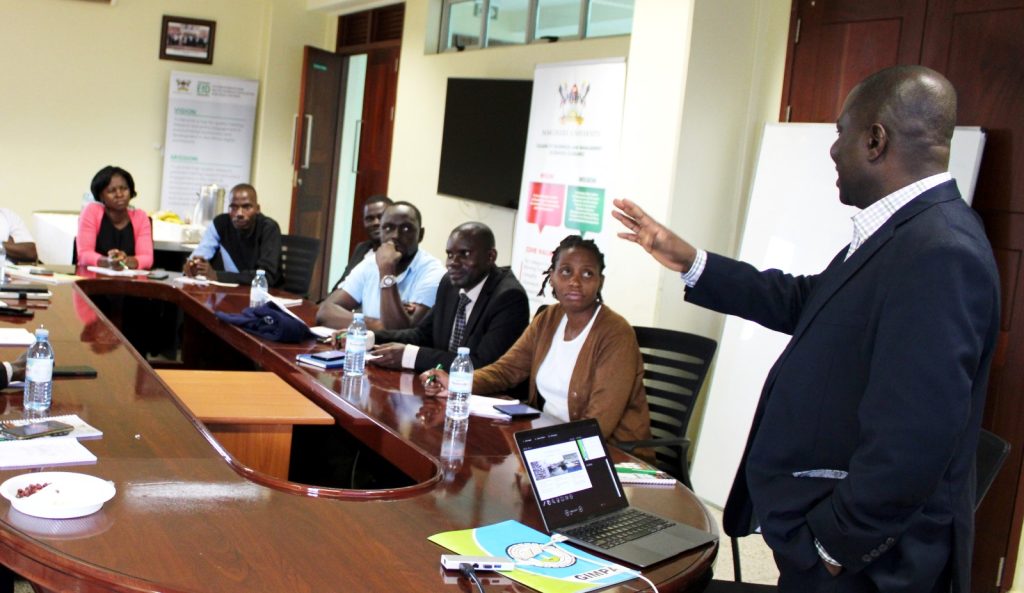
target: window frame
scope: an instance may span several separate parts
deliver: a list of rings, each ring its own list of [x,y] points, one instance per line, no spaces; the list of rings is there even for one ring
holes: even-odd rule
[[[441,15],[441,33],[438,43],[437,53],[461,52],[470,49],[490,49],[489,28],[491,0],[443,0]],[[450,45],[449,41],[450,37],[451,13],[454,6],[471,3],[480,6],[479,16],[480,24],[478,42],[472,45]],[[536,37],[537,31],[537,20],[539,16],[539,0],[528,0],[527,19],[525,30],[525,41],[522,45],[553,42],[553,40]],[[592,0],[578,0],[580,4],[578,30],[577,36],[559,36],[557,41],[570,40],[582,40],[589,39],[588,29],[592,8]],[[611,37],[617,35],[604,35],[599,38]],[[630,35],[632,31],[620,34]]]

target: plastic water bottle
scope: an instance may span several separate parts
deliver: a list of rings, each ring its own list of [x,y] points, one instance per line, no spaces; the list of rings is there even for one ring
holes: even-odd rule
[[[251,283],[250,300],[250,307],[255,308],[266,304],[269,300],[269,287],[265,270],[258,269],[254,278]]]
[[[468,432],[469,419],[457,420],[446,418],[443,432],[440,456],[446,482],[452,482],[462,466],[464,461],[466,440]]]
[[[448,388],[449,392],[446,410],[446,418],[454,420],[463,420],[469,417],[469,400],[472,390],[472,386],[474,367],[469,355],[470,351],[468,347],[458,347],[457,356],[450,367]]]
[[[26,410],[37,411],[45,411],[49,409],[52,403],[52,379],[54,363],[54,352],[48,340],[48,330],[44,328],[38,328],[35,332],[36,342],[27,350],[24,394],[23,405]]]
[[[344,367],[344,373],[348,376],[360,376],[364,374],[367,331],[364,321],[364,317],[363,313],[355,313],[353,321],[349,327],[346,334],[346,353]]]

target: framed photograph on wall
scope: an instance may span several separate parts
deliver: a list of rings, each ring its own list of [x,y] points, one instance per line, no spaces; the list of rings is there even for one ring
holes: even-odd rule
[[[163,59],[208,64],[212,64],[215,38],[216,22],[183,17],[163,15],[159,59]]]

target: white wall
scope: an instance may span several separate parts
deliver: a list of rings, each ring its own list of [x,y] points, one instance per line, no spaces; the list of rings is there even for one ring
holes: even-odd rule
[[[324,14],[310,12],[297,0],[173,0],[120,0],[114,5],[67,0],[0,0],[0,67],[5,75],[0,101],[0,204],[14,209],[27,221],[35,209],[76,209],[95,172],[107,163],[121,165],[133,174],[139,195],[134,204],[150,212],[158,208],[169,72],[176,69],[260,80],[252,176],[265,212],[287,224],[291,195],[290,151],[291,115],[297,108],[303,44],[332,48],[336,20]],[[161,19],[166,14],[212,20],[217,23],[213,65],[206,65],[158,59]]]
[[[423,211],[427,233],[422,247],[440,257],[450,228],[466,220],[479,220],[493,227],[498,241],[499,263],[509,263],[515,211],[436,194],[446,83],[448,77],[530,78],[537,63],[627,56],[627,72],[619,185],[610,192],[612,197],[630,197],[702,245],[727,254],[735,250],[758,135],[765,120],[775,120],[781,94],[789,2],[774,0],[636,0],[632,36],[440,54],[430,53],[436,38],[439,1],[407,3],[390,178],[388,193],[394,198],[414,201]],[[604,293],[609,303],[635,324],[671,327],[718,337],[721,322],[712,315],[681,303],[679,279],[664,272],[635,246],[624,243],[607,254],[609,268]]]
[[[542,63],[627,55],[630,37],[619,37],[581,42],[565,42],[429,55],[424,49],[435,40],[437,23],[431,18],[438,8],[433,4],[422,0],[406,3],[406,18],[404,28],[388,193],[392,198],[414,202],[422,210],[426,235],[422,248],[442,258],[448,234],[457,224],[469,220],[483,221],[495,231],[500,265],[509,265],[515,211],[509,209],[438,195],[437,188],[447,77],[532,79],[535,64]]]

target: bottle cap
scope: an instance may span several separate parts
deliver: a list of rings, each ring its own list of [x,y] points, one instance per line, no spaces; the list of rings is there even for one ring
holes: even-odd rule
[[[42,338],[48,338],[49,333],[48,329],[40,327],[35,330],[35,336],[37,339]]]
[[[364,313],[358,312],[353,314],[353,316],[354,320],[363,321],[364,319]]]
[[[265,275],[265,270],[261,269],[257,269],[256,272],[257,275]]]
[[[471,350],[467,347],[463,346],[462,347],[458,347],[457,352],[458,355],[463,356],[468,356]]]

